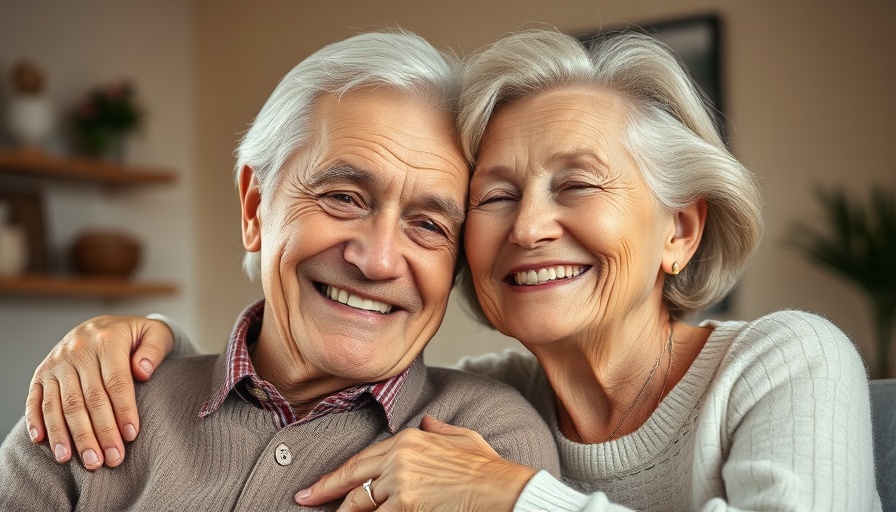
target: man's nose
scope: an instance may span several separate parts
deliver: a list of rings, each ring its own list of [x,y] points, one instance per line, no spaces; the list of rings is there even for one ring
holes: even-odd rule
[[[402,249],[403,237],[400,227],[397,222],[384,219],[378,219],[363,229],[347,244],[344,255],[346,260],[360,269],[365,277],[372,280],[387,280],[399,278],[407,272],[408,266]]]

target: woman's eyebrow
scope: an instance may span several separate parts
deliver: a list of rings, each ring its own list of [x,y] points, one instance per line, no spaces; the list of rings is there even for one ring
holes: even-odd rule
[[[565,164],[573,164],[580,165],[586,168],[596,168],[605,169],[608,167],[605,161],[597,154],[592,150],[588,148],[580,148],[567,151],[563,151],[552,154],[547,161],[548,165]]]
[[[471,181],[475,179],[479,180],[487,178],[501,178],[512,172],[509,166],[502,163],[497,164],[486,167],[476,167],[471,177]]]

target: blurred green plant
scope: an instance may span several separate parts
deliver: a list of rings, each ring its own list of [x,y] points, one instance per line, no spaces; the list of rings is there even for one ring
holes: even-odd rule
[[[122,148],[123,137],[137,129],[143,117],[143,113],[137,102],[135,88],[131,82],[124,80],[93,89],[75,110],[73,116],[73,123],[79,134],[83,148],[90,156],[109,156],[120,160]]]
[[[867,202],[851,197],[841,190],[816,189],[815,194],[822,208],[826,230],[819,230],[803,222],[794,223],[789,243],[800,251],[812,262],[850,281],[864,293],[872,306],[876,340],[876,368],[871,371],[872,378],[883,378],[889,375],[890,352],[894,328],[896,324],[896,191],[873,185]]]

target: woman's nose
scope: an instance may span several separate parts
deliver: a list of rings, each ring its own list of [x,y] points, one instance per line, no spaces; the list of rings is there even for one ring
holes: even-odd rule
[[[527,249],[534,249],[560,237],[562,233],[562,227],[557,221],[556,207],[549,198],[523,196],[520,201],[515,220],[510,235],[510,242]]]

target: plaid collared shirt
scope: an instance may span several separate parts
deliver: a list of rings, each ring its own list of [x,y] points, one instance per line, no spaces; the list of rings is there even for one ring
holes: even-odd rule
[[[392,416],[396,395],[409,374],[409,368],[396,376],[381,382],[354,386],[335,393],[317,404],[309,414],[299,418],[293,409],[272,384],[261,379],[255,371],[249,355],[248,346],[257,341],[260,332],[265,302],[261,300],[245,309],[236,323],[228,346],[225,373],[212,395],[202,406],[199,417],[206,417],[219,409],[229,394],[233,393],[244,401],[254,406],[271,412],[274,425],[278,430],[294,423],[302,424],[328,414],[351,411],[376,403],[381,406],[385,414],[390,432],[396,431]]]

